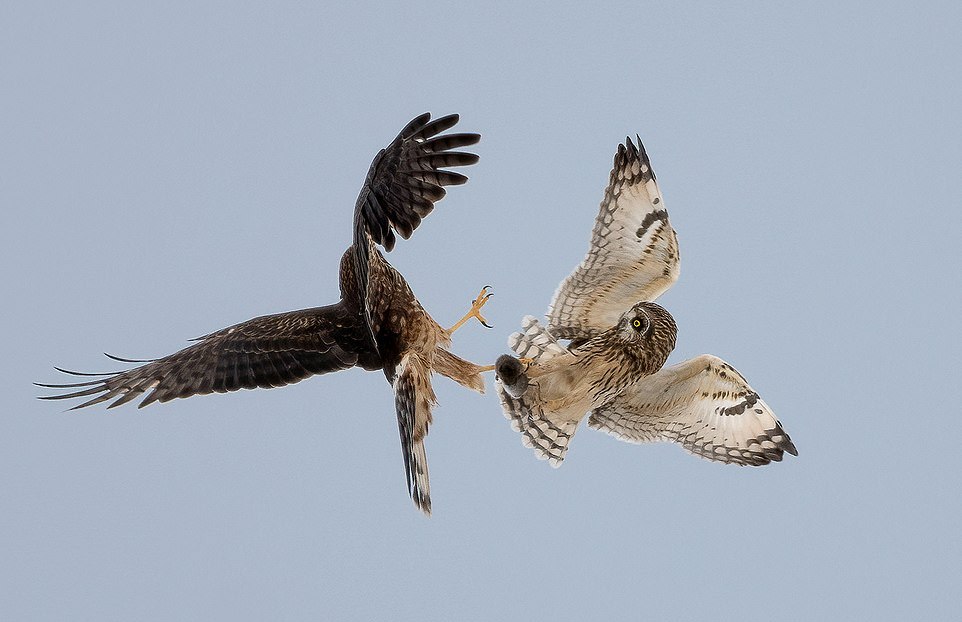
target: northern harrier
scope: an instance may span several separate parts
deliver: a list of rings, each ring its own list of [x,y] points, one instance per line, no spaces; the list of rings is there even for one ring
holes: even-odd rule
[[[490,296],[485,287],[465,316],[450,329],[443,329],[423,308],[402,276],[377,249],[376,243],[391,251],[395,243],[395,232],[407,239],[445,194],[443,186],[464,184],[468,177],[441,168],[476,164],[478,155],[453,150],[478,143],[480,136],[474,133],[443,133],[459,122],[456,114],[432,120],[426,113],[412,120],[374,159],[355,205],[353,243],[343,254],[339,267],[340,301],[333,305],[259,317],[200,337],[195,344],[166,357],[150,361],[115,360],[146,365],[111,374],[87,374],[57,369],[68,374],[99,377],[92,381],[69,384],[40,384],[46,387],[71,391],[41,399],[93,398],[73,408],[79,408],[115,399],[108,407],[120,406],[149,391],[138,406],[201,394],[286,385],[311,376],[358,366],[366,370],[382,370],[393,387],[408,489],[416,506],[429,515],[431,510],[428,470],[424,446],[435,398],[430,377],[433,370],[479,392],[483,392],[482,368],[449,352],[452,332],[473,317],[485,323],[479,311]]]
[[[555,467],[560,465],[580,421],[589,414],[589,426],[629,442],[674,441],[693,454],[711,460],[742,465],[762,465],[781,460],[785,451],[797,456],[797,450],[767,405],[732,366],[715,356],[705,355],[661,369],[675,345],[677,326],[668,311],[652,302],[675,282],[680,271],[677,237],[670,223],[648,157],[639,138],[637,148],[629,138],[619,146],[585,259],[558,287],[548,311],[546,328],[530,315],[524,318],[521,332],[511,335],[508,344],[522,360],[505,354],[496,362],[497,388],[505,415],[522,435],[522,442]],[[566,347],[558,339],[571,339]]]

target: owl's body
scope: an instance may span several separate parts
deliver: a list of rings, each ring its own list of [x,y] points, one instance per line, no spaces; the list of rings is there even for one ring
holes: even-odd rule
[[[691,453],[716,461],[755,466],[781,460],[784,450],[796,455],[795,447],[770,410],[735,369],[717,357],[706,355],[663,369],[676,341],[677,327],[669,312],[652,301],[672,285],[679,275],[678,244],[649,161],[639,139],[637,148],[629,139],[619,146],[585,260],[560,284],[549,307],[547,327],[528,315],[522,322],[522,331],[511,335],[508,343],[520,359],[505,354],[496,361],[497,387],[505,415],[538,457],[560,467],[579,422],[588,416],[590,426],[629,442],[676,441]],[[559,339],[572,340],[566,346]]]
[[[664,309],[652,303],[636,305],[637,312],[660,316],[666,330],[657,332],[663,346],[659,348],[646,348],[637,330],[631,327],[629,320],[621,321],[614,327],[568,348],[566,353],[534,360],[525,370],[530,384],[537,388],[544,412],[549,412],[558,420],[578,423],[589,410],[602,407],[620,394],[635,380],[659,371],[675,342],[674,322]]]

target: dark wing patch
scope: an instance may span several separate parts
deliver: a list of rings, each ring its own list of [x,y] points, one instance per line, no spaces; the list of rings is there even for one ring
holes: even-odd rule
[[[456,133],[440,135],[458,123],[460,117],[454,113],[431,121],[431,113],[424,113],[409,122],[392,142],[375,156],[356,202],[353,239],[355,250],[355,279],[363,300],[365,318],[370,325],[369,306],[367,302],[369,262],[373,244],[381,244],[388,252],[392,250],[396,242],[395,231],[405,239],[409,238],[422,221],[434,208],[434,204],[445,196],[444,186],[464,184],[467,180],[465,175],[441,169],[445,167],[473,165],[479,159],[476,154],[451,150],[475,144],[481,139],[477,133]]]
[[[356,313],[346,309],[340,304],[260,317],[198,338],[197,343],[175,353],[129,370],[108,374],[89,374],[59,370],[74,375],[100,377],[90,381],[67,384],[36,384],[43,387],[57,389],[77,389],[63,394],[41,397],[50,400],[93,397],[73,408],[80,408],[111,400],[110,408],[124,404],[149,391],[139,405],[215,392],[220,393],[242,389],[278,387],[296,382],[309,376],[349,368],[360,362],[370,365],[372,355],[368,348],[365,332]],[[112,357],[123,362],[141,362]]]
[[[392,143],[378,153],[372,163],[356,204],[355,219],[361,226],[356,225],[355,232],[366,232],[374,242],[391,252],[396,242],[394,230],[406,240],[433,209],[435,203],[445,196],[444,186],[464,184],[468,179],[462,174],[440,169],[442,167],[471,165],[479,161],[476,154],[449,150],[476,144],[480,139],[480,134],[470,133],[440,134],[454,126],[460,118],[455,114],[430,121],[430,113],[425,113],[411,121],[399,134]],[[355,237],[355,245],[362,245],[366,240]]]

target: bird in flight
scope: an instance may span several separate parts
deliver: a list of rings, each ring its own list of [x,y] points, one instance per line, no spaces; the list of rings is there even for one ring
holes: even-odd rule
[[[502,355],[496,363],[496,386],[505,416],[536,455],[558,468],[580,421],[588,415],[588,425],[628,442],[674,441],[693,454],[718,462],[758,466],[782,459],[784,451],[797,456],[796,448],[770,409],[738,371],[717,356],[702,355],[676,365],[662,368],[676,343],[677,326],[669,312],[653,301],[676,281],[679,273],[678,243],[645,149],[639,138],[636,145],[629,138],[619,146],[585,259],[559,286],[548,309],[546,327],[531,315],[524,318],[521,331],[510,335],[508,345],[518,356]]]
[[[382,371],[393,388],[408,490],[416,506],[428,515],[431,511],[430,487],[424,443],[436,401],[430,374],[435,371],[482,394],[485,386],[480,373],[490,369],[470,363],[449,351],[453,332],[473,317],[488,326],[480,311],[491,295],[488,287],[483,288],[466,315],[449,329],[442,328],[424,309],[401,274],[385,258],[376,246],[392,251],[396,241],[395,232],[406,240],[445,195],[445,186],[464,184],[468,177],[443,168],[473,165],[479,156],[456,149],[478,143],[479,133],[443,133],[458,123],[458,114],[432,119],[428,112],[411,120],[388,146],[375,156],[355,204],[352,244],[341,257],[339,271],[340,301],[330,305],[255,318],[196,339],[196,343],[173,354],[154,360],[112,359],[142,365],[107,375],[56,370],[77,376],[91,376],[96,379],[68,384],[36,384],[68,392],[41,397],[50,400],[92,397],[73,408],[81,408],[110,400],[109,409],[144,396],[138,407],[195,395],[282,386],[316,375],[356,367]]]

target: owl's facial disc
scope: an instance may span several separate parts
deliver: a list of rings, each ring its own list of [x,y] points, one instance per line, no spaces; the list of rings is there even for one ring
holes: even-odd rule
[[[643,338],[650,333],[652,326],[651,319],[645,309],[636,306],[624,314],[619,325],[619,331],[625,340],[632,341],[636,341]]]

